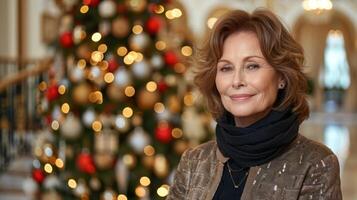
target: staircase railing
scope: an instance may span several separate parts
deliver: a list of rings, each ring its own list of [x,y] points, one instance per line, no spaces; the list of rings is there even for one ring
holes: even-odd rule
[[[35,60],[20,62],[16,59],[6,58],[0,58],[0,173],[4,171],[10,162],[12,160],[18,156],[25,155],[32,155],[31,142],[34,135],[33,132],[39,128],[39,117],[36,113],[36,106],[38,102],[38,91],[37,87],[42,79],[42,72],[46,71],[51,65],[51,59]],[[24,69],[20,71],[20,63],[22,67]]]

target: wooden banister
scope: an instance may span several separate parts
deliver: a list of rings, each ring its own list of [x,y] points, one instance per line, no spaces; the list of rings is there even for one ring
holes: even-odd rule
[[[6,89],[9,85],[15,84],[19,82],[28,78],[28,77],[37,75],[45,71],[50,68],[50,67],[53,60],[54,59],[48,58],[36,62],[35,67],[25,69],[16,73],[10,74],[5,77],[1,80],[0,81],[0,92],[1,92]],[[11,61],[16,63],[18,61],[10,59],[8,60],[9,62]]]

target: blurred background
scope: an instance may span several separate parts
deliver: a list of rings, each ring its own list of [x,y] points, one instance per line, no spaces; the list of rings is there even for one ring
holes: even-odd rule
[[[357,72],[357,0],[352,0],[122,0],[0,0],[0,182],[0,200],[39,199],[101,199],[105,200],[148,199],[165,199],[178,162],[183,151],[213,138],[215,123],[204,108],[202,99],[192,83],[192,58],[196,49],[204,42],[218,17],[232,9],[251,11],[259,7],[269,8],[278,15],[295,38],[304,48],[306,59],[306,73],[309,79],[308,98],[312,112],[309,119],[303,123],[300,132],[309,138],[324,143],[336,153],[340,163],[343,197],[347,200],[357,199],[357,86],[355,77]]]

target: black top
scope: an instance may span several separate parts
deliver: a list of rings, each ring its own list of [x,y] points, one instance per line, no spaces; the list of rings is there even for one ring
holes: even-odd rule
[[[237,166],[231,159],[225,163],[221,180],[216,192],[213,198],[213,200],[230,200],[228,199],[240,200],[247,178],[247,174],[249,170],[249,168],[242,169]],[[230,176],[227,164],[228,164],[229,161],[230,168],[232,169],[231,173],[232,177]],[[234,185],[239,186],[238,188],[234,188],[236,187]],[[234,183],[233,184],[232,178],[234,179]]]
[[[222,177],[213,199],[236,200],[241,198],[247,177],[247,173],[250,167],[257,166],[266,163],[280,155],[285,149],[298,135],[299,123],[297,119],[297,115],[289,108],[288,109],[280,111],[273,110],[264,118],[247,127],[237,127],[235,124],[233,115],[227,112],[219,119],[217,120],[216,135],[217,146],[224,156],[230,158],[224,165]],[[228,170],[230,165],[231,172]]]

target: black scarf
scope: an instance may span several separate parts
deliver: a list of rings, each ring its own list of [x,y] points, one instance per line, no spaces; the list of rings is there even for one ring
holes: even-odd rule
[[[216,135],[218,147],[224,156],[231,158],[238,166],[245,168],[260,165],[268,162],[281,154],[285,147],[293,141],[296,137],[298,135],[299,123],[297,119],[297,115],[292,112],[290,108],[283,111],[276,111],[272,110],[267,116],[251,125],[243,128],[235,126],[234,118],[232,114],[226,111],[222,117],[217,120]]]

